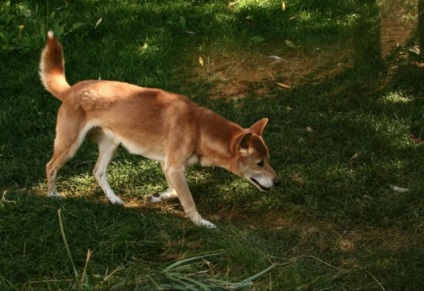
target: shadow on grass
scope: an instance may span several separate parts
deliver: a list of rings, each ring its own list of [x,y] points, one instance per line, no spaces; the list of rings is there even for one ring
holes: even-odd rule
[[[377,9],[371,4],[357,5],[352,2],[335,2],[330,5],[314,2],[307,4],[295,2],[282,11],[281,2],[257,3],[240,3],[230,7],[224,4],[206,1],[192,5],[184,1],[168,2],[147,1],[143,5],[126,3],[111,6],[111,2],[105,2],[95,10],[91,1],[82,1],[74,5],[81,5],[82,17],[88,21],[103,17],[103,22],[83,40],[73,36],[63,39],[69,79],[73,82],[90,77],[120,80],[177,91],[184,87],[197,56],[209,47],[216,49],[218,45],[229,46],[229,50],[240,49],[257,51],[258,47],[275,49],[270,40],[282,44],[287,39],[298,45],[297,51],[310,53],[313,47],[326,42],[337,46],[345,40],[353,39],[351,49],[355,60],[352,66],[322,79],[316,79],[321,73],[332,68],[327,65],[311,72],[302,85],[288,90],[275,90],[275,82],[262,79],[244,83],[248,97],[240,101],[210,100],[207,96],[208,90],[215,85],[204,80],[183,91],[200,103],[247,127],[261,117],[269,117],[271,121],[265,135],[276,167],[286,181],[283,190],[270,193],[272,198],[258,203],[269,194],[257,195],[249,190],[242,200],[251,200],[262,206],[257,208],[285,208],[286,202],[305,205],[315,210],[308,215],[321,216],[322,206],[329,217],[343,216],[350,220],[349,209],[354,209],[353,217],[365,209],[355,204],[358,199],[366,205],[371,202],[366,199],[387,195],[386,186],[391,183],[417,187],[414,181],[421,172],[413,170],[414,176],[408,174],[415,163],[405,158],[410,148],[405,133],[409,113],[416,122],[415,131],[420,130],[422,118],[414,108],[418,99],[402,106],[402,110],[379,101],[387,91],[384,69],[375,59],[378,50]],[[9,130],[3,132],[4,149],[0,160],[5,169],[1,183],[3,188],[20,187],[36,184],[44,180],[44,165],[49,159],[53,138],[54,116],[59,104],[40,88],[20,88],[19,83],[39,84],[34,70],[19,72],[20,60],[15,60],[11,73],[2,72],[1,76],[13,80],[6,85],[10,90],[7,100],[17,99],[5,106],[3,126]],[[60,174],[67,179],[81,170],[80,164],[94,164],[96,153],[95,146],[83,146],[71,164],[71,171],[64,169]],[[224,192],[219,186],[198,187],[201,192]],[[266,86],[268,98],[257,98],[257,90]],[[223,178],[226,174],[219,174],[211,180],[222,180],[226,186],[233,178]],[[38,60],[34,54],[28,54],[33,60],[29,61],[35,69]],[[235,183],[235,188],[244,188],[244,182]],[[34,95],[43,96],[34,100]],[[293,177],[300,178],[293,183]],[[27,112],[24,116],[17,112]]]
[[[238,47],[255,47],[259,36],[264,38],[260,42],[274,40],[276,35],[279,40],[291,39],[295,41],[319,42],[321,38],[328,40],[329,35],[346,35],[354,22],[345,19],[356,5],[337,2],[337,12],[332,12],[329,7],[316,3],[305,6],[299,1],[292,4],[285,10],[281,10],[281,3],[276,1],[266,4],[250,3],[238,4],[233,7],[211,1],[201,1],[195,4],[191,4],[184,1],[147,1],[142,4],[122,2],[118,4],[107,0],[98,6],[89,1],[78,1],[64,6],[62,1],[53,1],[50,7],[40,6],[40,11],[47,9],[53,10],[57,8],[78,11],[74,14],[66,14],[70,23],[77,20],[87,23],[94,23],[100,18],[104,19],[101,24],[80,37],[76,34],[67,36],[63,39],[68,76],[71,83],[86,79],[96,79],[100,76],[104,79],[113,79],[178,91],[186,79],[187,64],[202,47],[218,42],[225,46],[232,43]],[[36,70],[39,57],[39,52],[14,52],[1,52],[2,56],[10,61],[7,67],[3,66],[0,75],[2,87],[5,93],[2,109],[1,126],[5,129],[0,136],[3,141],[2,148],[1,165],[5,170],[0,183],[4,186],[26,186],[44,176],[44,165],[48,160],[52,142],[55,116],[59,103],[40,87]],[[320,21],[333,15],[338,21]],[[83,161],[92,157],[82,156]],[[294,40],[295,34],[299,38]]]
[[[212,283],[214,278],[224,284],[224,278],[239,278],[248,274],[255,274],[260,269],[270,265],[265,258],[266,249],[254,242],[259,238],[228,227],[223,230],[210,230],[197,227],[183,219],[180,224],[174,215],[162,211],[144,209],[142,212],[90,201],[82,198],[50,199],[27,193],[7,193],[0,202],[0,211],[3,222],[0,231],[4,253],[0,262],[1,277],[0,286],[26,287],[30,289],[47,288],[63,288],[77,283],[89,286],[114,286],[115,284],[152,286],[151,279],[158,279],[160,284],[177,281],[164,272],[170,268],[171,262],[182,266],[184,259],[200,256],[198,262],[184,264],[183,268],[175,269],[173,274],[180,276],[181,281],[186,281],[185,277],[197,278],[201,282]],[[90,249],[91,257],[86,256]],[[76,271],[78,279],[73,278]],[[85,274],[88,281],[83,280]],[[64,233],[60,233],[63,226]]]
[[[82,37],[72,36],[63,38],[69,81],[74,82],[89,78],[115,79],[185,93],[198,102],[247,127],[263,116],[271,117],[264,135],[271,152],[272,163],[283,179],[282,188],[261,194],[251,185],[220,170],[194,168],[187,175],[200,211],[220,222],[222,230],[213,233],[194,227],[187,221],[167,211],[137,210],[118,208],[78,197],[59,201],[33,195],[26,189],[17,193],[16,189],[35,188],[44,183],[44,166],[50,157],[54,133],[55,116],[59,103],[41,88],[37,74],[38,52],[9,54],[0,51],[2,59],[8,60],[7,66],[0,66],[0,82],[3,95],[0,101],[0,144],[1,190],[11,189],[5,198],[13,201],[0,204],[5,254],[1,263],[2,274],[12,287],[33,280],[65,280],[73,276],[58,225],[57,209],[62,209],[65,230],[76,265],[83,268],[88,248],[94,250],[90,273],[94,275],[109,273],[123,264],[147,265],[147,270],[182,256],[187,252],[226,250],[227,258],[211,262],[219,266],[219,275],[227,276],[229,267],[239,278],[253,270],[263,269],[269,258],[283,264],[282,258],[305,254],[319,254],[334,264],[358,272],[339,281],[345,273],[329,266],[330,272],[308,262],[288,268],[278,268],[261,286],[296,288],[339,286],[371,288],[378,285],[370,275],[365,283],[361,266],[365,266],[392,288],[415,288],[422,268],[418,263],[411,265],[421,254],[423,206],[418,194],[422,187],[422,143],[413,141],[409,135],[421,139],[423,131],[422,69],[401,66],[392,74],[375,58],[378,47],[375,6],[361,6],[355,1],[337,1],[337,9],[320,1],[294,1],[283,11],[280,1],[265,1],[269,7],[246,1],[230,9],[223,2],[199,1],[192,5],[185,1],[104,2],[78,1],[75,17],[94,24],[102,16],[102,24]],[[238,50],[257,52],[264,48],[263,56],[294,51],[301,56],[319,56],[317,48],[331,49],[332,46],[351,50],[352,62],[330,74],[336,64],[332,62],[301,76],[305,81],[289,89],[276,89],[274,78],[244,82],[247,98],[211,99],[207,94],[216,85],[207,78],[191,83],[190,78],[197,73],[199,55],[232,53]],[[149,193],[153,186],[142,188],[142,184],[164,184],[163,176],[157,168],[121,152],[112,166],[112,188],[132,198],[141,190]],[[76,177],[68,186],[72,190],[90,174],[96,157],[95,146],[84,145],[71,163],[60,172],[63,181]],[[100,194],[94,179],[90,178],[81,187]],[[401,193],[390,190],[388,184],[409,188],[409,192]],[[374,245],[384,239],[389,251]],[[238,224],[239,231],[226,224],[227,219]],[[285,40],[290,40],[297,48],[288,48]],[[346,229],[353,230],[352,237],[346,237]],[[265,85],[267,94],[256,93]],[[377,234],[363,230],[376,229]],[[355,241],[354,235],[365,235]],[[403,268],[408,274],[398,274]]]

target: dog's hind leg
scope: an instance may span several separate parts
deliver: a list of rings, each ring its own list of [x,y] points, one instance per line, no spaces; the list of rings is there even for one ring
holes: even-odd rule
[[[166,191],[162,192],[158,192],[148,196],[146,201],[148,202],[146,203],[155,203],[164,201],[172,199],[178,198],[178,195],[175,189],[173,189],[170,183],[170,181],[165,171],[163,171],[169,187]],[[164,170],[164,164],[165,163],[161,162],[162,169]]]
[[[115,152],[119,145],[112,137],[108,136],[102,132],[98,132],[95,139],[98,144],[99,150],[99,156],[94,169],[93,173],[101,188],[105,194],[107,198],[112,204],[123,205],[124,203],[114,192],[111,188],[107,180],[107,168]]]
[[[57,174],[61,167],[74,156],[84,139],[88,129],[84,129],[84,126],[77,120],[65,120],[65,114],[58,114],[58,117],[56,129],[56,136],[54,144],[53,156],[46,166],[46,170],[48,193],[48,197],[57,197],[61,196],[57,193],[56,184],[56,180]],[[61,108],[58,112],[66,110]]]

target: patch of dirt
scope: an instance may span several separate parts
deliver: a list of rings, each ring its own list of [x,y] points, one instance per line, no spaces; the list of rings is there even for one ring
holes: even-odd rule
[[[236,51],[228,52],[221,54],[211,53],[201,58],[208,60],[197,65],[192,82],[206,82],[213,85],[209,92],[210,98],[214,99],[223,98],[228,98],[233,99],[243,98],[250,95],[255,96],[265,96],[275,90],[289,90],[303,85],[309,82],[317,82],[325,78],[339,73],[352,66],[351,50],[344,48],[321,49],[317,48],[309,52],[299,50],[279,49],[277,44],[268,49],[264,48],[262,52]]]

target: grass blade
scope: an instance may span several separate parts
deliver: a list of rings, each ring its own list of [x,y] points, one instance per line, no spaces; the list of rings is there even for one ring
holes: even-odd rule
[[[61,213],[61,209],[58,209],[58,214],[59,222],[62,238],[64,242],[67,253],[72,265],[74,273],[76,280],[77,283],[78,281],[78,273],[75,266],[69,247],[66,237],[62,221]]]
[[[275,267],[275,265],[271,265],[271,266],[256,274],[244,280],[234,284],[238,288],[239,288],[251,285],[253,280],[254,280],[259,277],[271,270],[271,269]]]
[[[186,259],[178,261],[170,265],[163,270],[165,273],[179,266],[192,261],[209,257],[221,255],[224,252],[217,252],[215,253],[207,254],[199,256],[193,257]]]
[[[91,258],[92,252],[90,249],[88,249],[86,258],[86,262],[84,267],[82,276],[80,282],[80,283],[84,283],[85,280],[87,267],[89,262]]]

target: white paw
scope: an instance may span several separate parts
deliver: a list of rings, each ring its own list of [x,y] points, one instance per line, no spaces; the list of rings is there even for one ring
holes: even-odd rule
[[[146,200],[147,203],[157,203],[162,201],[162,199],[160,193],[155,193],[153,194],[148,196]]]
[[[116,195],[114,196],[108,196],[108,198],[109,202],[115,205],[124,205],[124,201],[117,196]]]
[[[60,198],[62,197],[58,192],[54,191],[50,192],[48,192],[48,197],[55,198]]]
[[[173,199],[178,197],[178,196],[175,190],[171,188],[170,188],[165,191],[160,193],[155,193],[147,197],[146,202],[149,203],[156,203],[161,202],[167,200]]]
[[[196,211],[188,214],[186,215],[198,226],[205,227],[211,229],[216,228],[216,226],[212,223],[202,218],[200,214]]]
[[[216,228],[216,225],[202,218],[199,220],[193,222],[198,226],[205,227],[209,229],[213,229]]]

